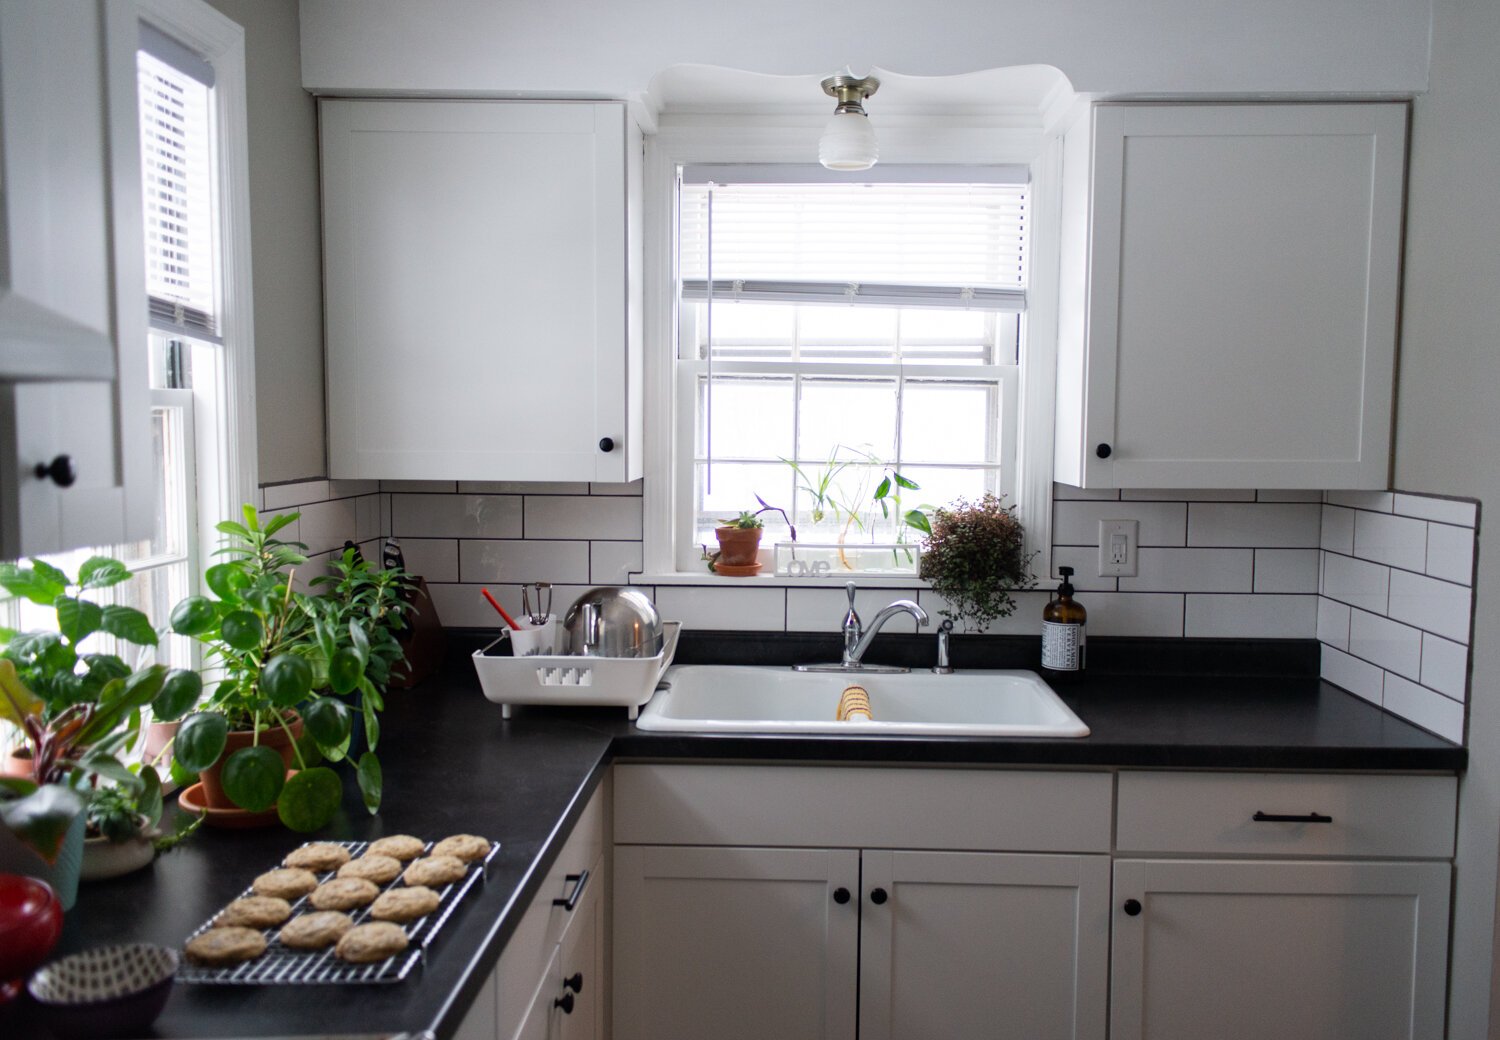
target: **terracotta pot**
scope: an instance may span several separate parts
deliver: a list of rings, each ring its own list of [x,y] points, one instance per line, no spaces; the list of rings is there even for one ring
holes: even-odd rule
[[[715,534],[720,546],[720,555],[715,564],[716,573],[732,576],[749,576],[758,573],[762,567],[757,556],[763,528],[741,528],[730,526],[722,526],[715,529]]]
[[[220,773],[227,758],[236,751],[255,743],[254,731],[233,731],[228,734],[224,752],[215,764],[200,774],[205,806],[211,809],[235,809],[239,808],[224,793],[220,780]],[[296,758],[286,730],[278,724],[260,732],[259,743],[278,751],[289,770],[295,766]],[[300,738],[303,730],[303,724],[300,716],[294,716],[288,727],[293,738]]]
[[[32,779],[32,764],[33,760],[29,748],[19,748],[8,754],[0,763],[0,775],[16,778],[27,779]]]

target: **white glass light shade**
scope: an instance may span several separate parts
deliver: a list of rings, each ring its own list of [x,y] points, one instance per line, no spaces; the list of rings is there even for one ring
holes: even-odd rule
[[[819,160],[824,167],[832,170],[857,171],[871,168],[878,160],[878,141],[866,115],[858,112],[836,112],[826,124],[819,143]]]

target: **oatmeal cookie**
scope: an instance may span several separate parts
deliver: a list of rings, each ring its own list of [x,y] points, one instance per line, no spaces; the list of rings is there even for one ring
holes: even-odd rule
[[[234,900],[213,920],[216,927],[241,926],[262,929],[276,926],[287,920],[291,913],[291,907],[288,901],[282,898],[263,896],[254,896]]]
[[[240,926],[212,928],[189,941],[184,948],[190,960],[207,965],[220,966],[238,963],[259,957],[265,950],[267,945],[264,935],[258,930]]]
[[[333,911],[317,911],[300,915],[282,928],[279,933],[280,942],[289,948],[305,950],[322,949],[336,942],[354,926],[351,918],[344,913]]]
[[[450,856],[466,863],[481,859],[490,851],[490,841],[474,835],[460,834],[443,839],[435,845],[432,851],[432,856]]]
[[[316,876],[309,870],[298,868],[278,868],[259,875],[252,883],[252,887],[258,895],[294,900],[313,891],[318,885]]]
[[[348,850],[336,844],[319,842],[307,844],[296,849],[287,855],[283,862],[285,867],[302,868],[321,873],[338,868],[349,861],[351,856]]]
[[[425,843],[418,838],[408,835],[393,835],[376,840],[369,845],[367,854],[388,856],[404,863],[422,855],[425,849]]]
[[[399,925],[387,922],[362,924],[352,929],[339,939],[335,949],[335,956],[349,963],[370,963],[382,960],[403,950],[408,944],[408,939],[404,931]]]
[[[374,900],[379,893],[379,889],[373,882],[359,878],[337,878],[321,884],[309,898],[309,902],[319,910],[348,910],[363,906]]]
[[[370,915],[373,919],[385,921],[406,922],[422,917],[436,909],[441,900],[436,892],[424,886],[409,886],[390,890],[381,894],[371,907]]]
[[[345,864],[338,869],[337,876],[341,878],[361,878],[382,885],[394,880],[402,871],[402,863],[393,857],[377,854],[367,854]]]
[[[431,856],[417,860],[406,869],[402,878],[408,886],[421,886],[444,885],[463,879],[469,866],[459,859],[449,856]]]

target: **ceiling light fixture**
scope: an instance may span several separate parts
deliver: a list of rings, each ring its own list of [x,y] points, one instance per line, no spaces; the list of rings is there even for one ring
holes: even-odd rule
[[[862,104],[863,100],[875,94],[880,81],[872,76],[861,78],[840,74],[825,78],[821,84],[823,92],[839,100],[835,112],[826,124],[819,142],[819,159],[821,164],[830,170],[857,171],[871,168],[878,160],[878,143]]]

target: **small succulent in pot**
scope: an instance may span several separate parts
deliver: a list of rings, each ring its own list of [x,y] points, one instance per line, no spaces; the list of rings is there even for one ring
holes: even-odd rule
[[[711,572],[728,576],[751,576],[759,571],[758,551],[764,525],[757,512],[743,511],[736,517],[722,520],[714,532],[720,548],[711,554],[705,547],[704,557]]]
[[[1001,499],[987,492],[977,503],[960,498],[947,507],[933,510],[930,531],[920,563],[920,575],[948,605],[939,612],[967,630],[980,630],[997,618],[1009,616],[1016,606],[1009,592],[1031,587],[1036,581],[1029,567],[1035,554],[1024,551],[1024,530],[1012,507],[1004,506]]]

